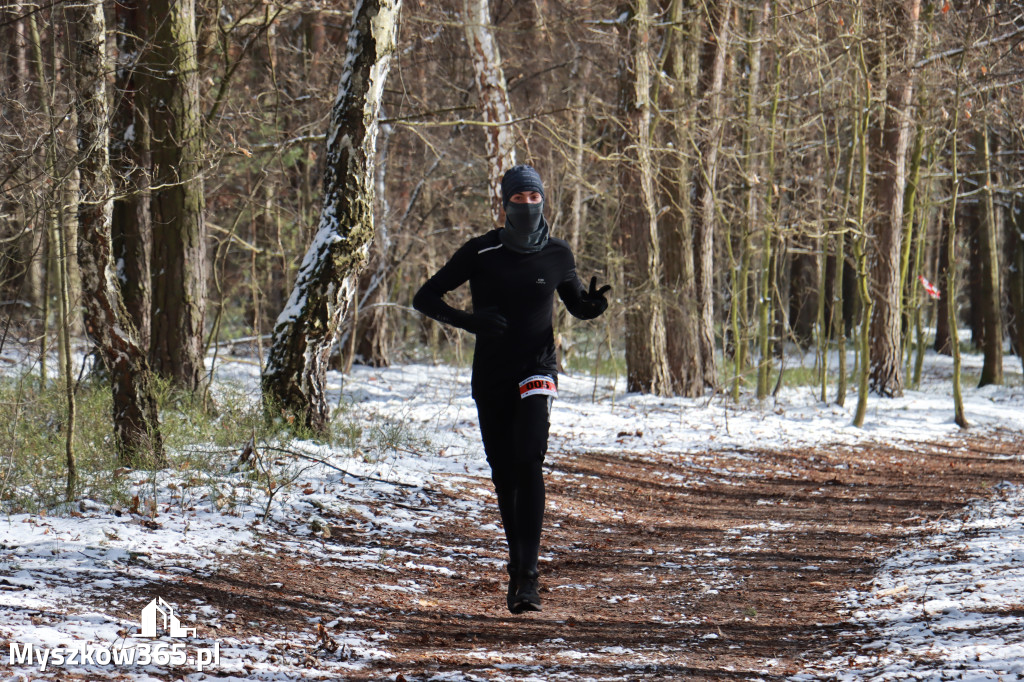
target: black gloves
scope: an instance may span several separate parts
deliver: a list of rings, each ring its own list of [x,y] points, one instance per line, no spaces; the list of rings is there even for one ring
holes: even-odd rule
[[[502,335],[508,327],[508,323],[505,317],[498,312],[496,308],[486,308],[468,315],[464,321],[463,328],[472,333],[482,337],[496,337]]]
[[[489,307],[473,313],[452,308],[446,305],[444,310],[432,315],[433,318],[443,323],[452,325],[482,337],[494,337],[501,336],[506,330],[508,325],[507,319],[499,313],[497,307]]]
[[[603,313],[608,307],[608,302],[604,294],[611,289],[611,285],[605,285],[598,289],[596,285],[597,279],[595,275],[591,280],[589,290],[583,293],[581,297],[583,301],[588,307],[592,317],[596,317]]]

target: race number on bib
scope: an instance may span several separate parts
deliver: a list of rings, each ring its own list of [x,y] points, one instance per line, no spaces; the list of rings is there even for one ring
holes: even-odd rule
[[[546,395],[556,399],[557,395],[557,387],[554,381],[551,377],[544,375],[534,375],[526,379],[519,383],[520,398],[525,398],[534,395]]]

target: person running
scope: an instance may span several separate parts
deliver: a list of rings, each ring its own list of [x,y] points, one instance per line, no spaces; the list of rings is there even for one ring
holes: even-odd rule
[[[542,466],[547,450],[551,402],[557,395],[557,363],[552,326],[554,294],[556,290],[572,316],[585,320],[599,317],[609,305],[604,295],[611,286],[598,287],[595,276],[586,290],[578,278],[573,254],[567,242],[550,236],[550,227],[544,216],[544,189],[540,175],[529,165],[517,165],[506,172],[501,181],[502,201],[506,218],[504,226],[469,240],[417,292],[412,303],[418,311],[439,322],[460,328],[476,335],[471,386],[478,413],[482,440],[508,545],[508,608],[513,614],[540,610],[538,560],[545,502]],[[467,281],[471,284],[472,312],[456,309],[444,302],[444,296]]]

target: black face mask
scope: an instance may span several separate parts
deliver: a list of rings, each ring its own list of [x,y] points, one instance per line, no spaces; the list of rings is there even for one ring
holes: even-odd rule
[[[505,208],[507,220],[506,229],[511,229],[521,235],[525,236],[539,230],[543,212],[543,203],[520,203],[510,202]]]
[[[543,202],[534,204],[510,202],[505,208],[506,214],[506,223],[500,234],[501,240],[506,247],[521,253],[532,253],[541,250],[546,244],[548,240],[548,226],[543,217]]]

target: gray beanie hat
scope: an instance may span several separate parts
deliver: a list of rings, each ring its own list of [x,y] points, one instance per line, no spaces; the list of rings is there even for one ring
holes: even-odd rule
[[[520,164],[509,169],[502,178],[501,185],[503,206],[507,207],[511,197],[518,192],[533,191],[540,193],[544,197],[543,183],[539,174],[534,168],[528,165]]]

